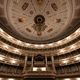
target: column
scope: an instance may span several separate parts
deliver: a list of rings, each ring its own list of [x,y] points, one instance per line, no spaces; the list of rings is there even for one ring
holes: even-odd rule
[[[46,68],[47,71],[48,69],[47,58],[47,56],[45,56]]]
[[[27,56],[25,56],[25,61],[23,70],[23,74],[26,70],[27,62]]]
[[[34,56],[32,56],[32,59],[31,70],[33,70],[34,64],[33,66],[34,60]]]
[[[52,61],[52,65],[54,73],[56,73],[56,71],[54,63],[54,58],[55,57],[51,56]]]

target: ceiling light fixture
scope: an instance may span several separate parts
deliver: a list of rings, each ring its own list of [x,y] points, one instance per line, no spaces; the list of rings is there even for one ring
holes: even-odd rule
[[[8,34],[8,39],[13,39],[13,37],[9,35]]]
[[[80,57],[76,57],[75,60],[80,60]]]
[[[41,67],[42,72],[43,71],[46,71],[46,67]]]
[[[23,43],[19,40],[15,41],[19,44]]]
[[[0,27],[0,32],[3,33],[4,32]]]
[[[38,68],[37,67],[33,67],[33,71],[37,71]]]
[[[65,49],[60,49],[59,51],[60,53],[64,53],[65,51]]]
[[[75,33],[76,35],[80,35],[80,28],[76,30]]]
[[[9,61],[13,64],[16,63],[16,60],[11,60]]]
[[[1,54],[0,56],[0,60],[4,60],[4,58]]]
[[[32,44],[28,43],[25,43],[26,46],[30,46]]]
[[[46,46],[42,44],[40,45],[39,46],[39,47],[43,47]]]
[[[71,44],[70,49],[75,49],[76,47],[76,45],[72,45]]]
[[[62,62],[66,64],[68,63],[68,60],[63,60]]]
[[[66,40],[71,40],[71,38],[73,37],[70,36],[66,37]]]
[[[58,41],[57,44],[62,44],[62,41]]]
[[[19,49],[14,49],[14,52],[20,52]]]
[[[15,80],[13,78],[9,78],[8,80]]]
[[[72,80],[68,78],[65,78],[67,79],[63,79],[66,80]]]
[[[6,43],[5,45],[4,43],[3,48],[8,49],[9,47]]]
[[[48,46],[53,46],[53,43],[49,43],[51,44],[48,44]]]
[[[76,78],[76,80],[80,80],[80,78]]]
[[[2,78],[0,78],[0,80],[2,80]]]
[[[35,47],[39,47],[39,45],[34,45]]]

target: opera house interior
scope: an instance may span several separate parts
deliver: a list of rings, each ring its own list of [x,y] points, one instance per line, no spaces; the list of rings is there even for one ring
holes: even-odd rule
[[[80,80],[80,0],[0,0],[0,80]]]

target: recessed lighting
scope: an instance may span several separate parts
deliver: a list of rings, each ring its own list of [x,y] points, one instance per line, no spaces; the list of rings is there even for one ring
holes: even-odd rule
[[[8,80],[15,80],[13,78],[9,78]]]
[[[16,60],[10,60],[10,62],[14,64],[15,62],[16,64]]]
[[[65,78],[67,79],[63,79],[66,80],[72,80],[68,78]]]
[[[19,49],[14,49],[14,52],[19,52]]]
[[[4,44],[3,47],[7,49],[10,47],[6,44]]]
[[[53,46],[53,43],[49,43],[51,44],[48,44],[48,46]]]
[[[33,67],[33,71],[37,71],[38,68],[37,67]]]
[[[2,80],[2,78],[0,78],[0,80]]]
[[[75,60],[80,60],[80,57],[76,57]]]
[[[67,40],[70,40],[71,38],[71,36],[66,37]]]
[[[4,33],[2,32],[4,32],[0,27],[0,32]]]
[[[17,40],[17,43],[19,44],[23,43],[19,40]]]
[[[46,67],[42,67],[41,69],[42,71],[46,71]]]
[[[68,60],[64,60],[61,62],[65,63],[68,63]]]
[[[76,80],[80,80],[80,78],[76,78]]]
[[[4,60],[4,58],[0,56],[0,60]]]
[[[75,49],[76,47],[76,45],[72,45],[71,44],[70,49]]]
[[[59,51],[60,53],[64,53],[65,51],[65,49],[60,49]]]
[[[58,41],[57,44],[61,44],[62,42],[63,41]]]
[[[39,47],[39,45],[34,45],[35,47]]]
[[[32,45],[29,43],[24,44],[27,46],[28,46]]]
[[[39,46],[39,47],[43,47],[46,46],[42,44],[40,45]]]
[[[13,39],[13,37],[9,35],[8,36],[9,39]]]
[[[76,34],[80,34],[80,28],[76,30],[75,33]]]

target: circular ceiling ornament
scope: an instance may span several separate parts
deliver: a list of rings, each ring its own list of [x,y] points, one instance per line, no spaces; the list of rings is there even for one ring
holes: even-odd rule
[[[22,40],[22,41],[31,43],[35,44],[38,43],[36,44],[41,44],[53,42],[60,40],[66,37],[67,36],[67,32],[66,35],[65,32],[66,32],[69,27],[70,21],[71,23],[72,15],[71,17],[72,13],[72,4],[71,0],[57,0],[59,1],[55,0],[6,0],[8,1],[6,5],[7,5],[7,9],[6,9],[8,22],[10,25],[11,30],[12,28],[12,33],[9,33],[13,36],[18,39]],[[65,34],[65,37],[64,35]]]
[[[45,23],[45,19],[43,15],[37,15],[34,19],[35,24],[40,25],[44,24]]]
[[[34,19],[35,24],[32,26],[35,31],[36,31],[38,36],[42,36],[43,34],[42,33],[47,27],[45,24],[45,20],[44,16],[40,15],[37,15]]]

